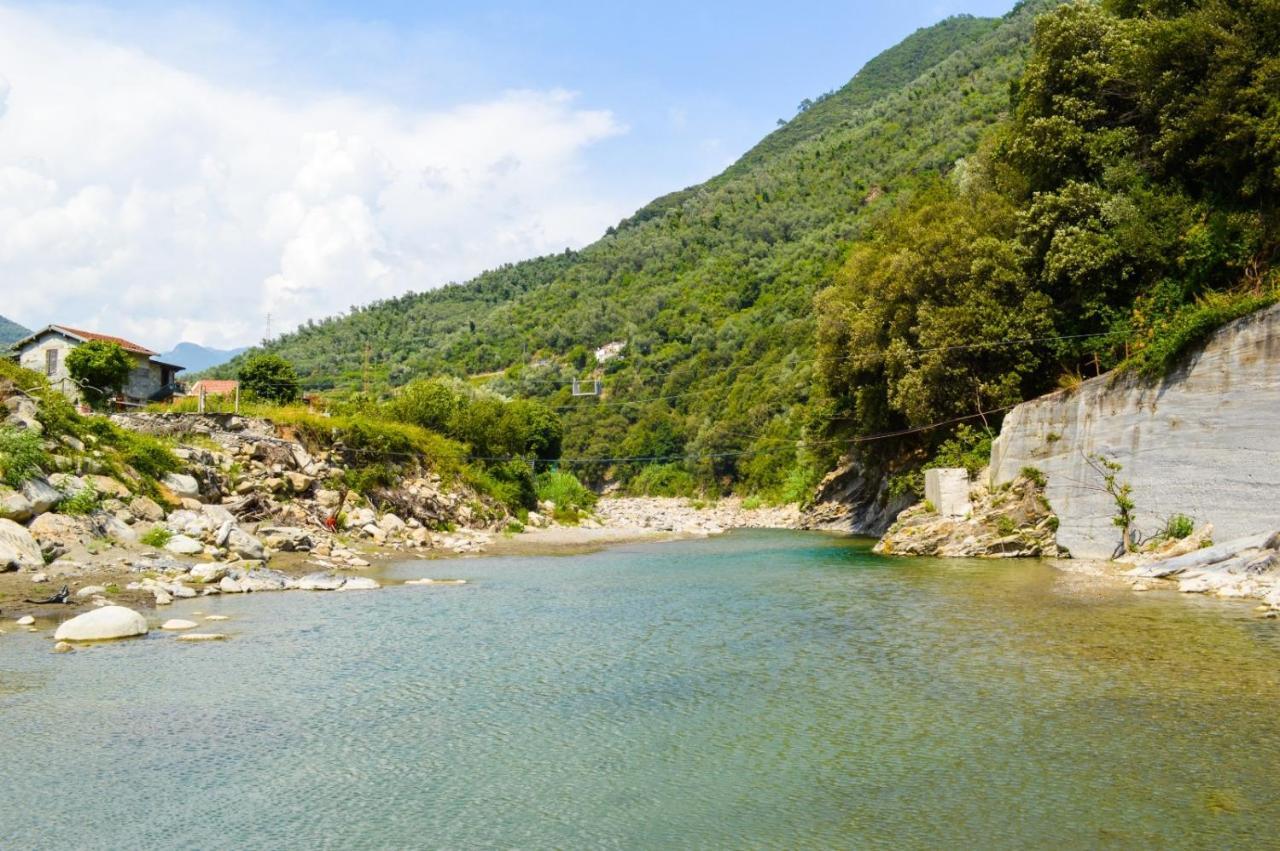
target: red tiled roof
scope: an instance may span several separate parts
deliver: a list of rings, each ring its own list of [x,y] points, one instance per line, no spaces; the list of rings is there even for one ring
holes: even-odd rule
[[[198,395],[202,387],[207,395],[229,395],[235,392],[239,384],[237,380],[219,380],[206,379],[195,382],[188,391],[190,395]]]
[[[123,338],[82,330],[63,325],[52,325],[53,328],[66,332],[71,335],[86,340],[102,340],[116,343],[126,350],[139,354],[154,355],[158,353]]]

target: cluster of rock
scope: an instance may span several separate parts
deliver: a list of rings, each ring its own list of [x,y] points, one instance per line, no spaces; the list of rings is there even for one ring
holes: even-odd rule
[[[1134,590],[1152,590],[1153,584],[1148,580],[1170,580],[1182,593],[1203,593],[1224,598],[1242,598],[1261,599],[1271,610],[1280,610],[1280,531],[1267,532],[1215,545],[1212,541],[1213,526],[1207,525],[1185,539],[1169,541],[1153,551],[1123,557],[1116,561],[1136,565],[1126,572],[1134,582]]]
[[[888,471],[854,452],[841,459],[841,463],[821,480],[809,505],[804,511],[799,524],[800,528],[842,532],[851,534],[880,536],[891,526],[896,517],[914,501],[910,495],[894,495],[890,491]]]
[[[1041,483],[1024,475],[1009,484],[992,490],[981,484],[968,484],[966,476],[965,511],[944,503],[942,498],[928,499],[905,509],[873,549],[877,553],[907,556],[972,557],[983,558],[1058,557],[1065,555],[1055,542],[1057,520],[1044,496]]]
[[[747,507],[742,499],[735,497],[726,498],[704,505],[681,498],[655,497],[604,498],[596,505],[594,521],[584,521],[619,529],[638,529],[689,535],[714,535],[732,528],[796,528],[799,523],[799,511],[795,505],[771,506],[759,505]]]

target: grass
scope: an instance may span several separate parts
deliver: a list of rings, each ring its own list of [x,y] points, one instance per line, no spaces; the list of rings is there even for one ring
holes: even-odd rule
[[[1230,322],[1280,301],[1280,287],[1274,286],[1258,291],[1211,292],[1180,308],[1164,319],[1147,329],[1143,339],[1131,345],[1130,355],[1121,365],[1121,369],[1135,372],[1149,378],[1159,378],[1169,373],[1189,350],[1203,342],[1217,329]]]
[[[61,513],[73,516],[83,516],[91,514],[101,506],[101,496],[93,486],[86,486],[74,494],[66,498],[58,505]]]
[[[20,430],[7,426],[0,426],[0,480],[12,487],[19,487],[27,480],[41,473],[49,465],[49,457],[43,448],[40,436],[30,431]]]
[[[173,538],[173,533],[168,529],[162,526],[155,526],[142,535],[139,540],[144,545],[162,549]]]

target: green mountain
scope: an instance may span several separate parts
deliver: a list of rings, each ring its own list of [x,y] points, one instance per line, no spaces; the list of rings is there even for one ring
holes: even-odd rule
[[[867,64],[846,86],[815,101],[711,181],[660,197],[583,249],[504,266],[462,284],[369,305],[346,316],[309,324],[266,347],[292,361],[308,387],[354,391],[367,385],[382,393],[416,378],[444,374],[467,377],[506,395],[538,397],[563,410],[566,459],[686,456],[694,460],[672,475],[700,475],[704,481],[744,481],[757,490],[806,486],[827,463],[797,450],[796,439],[813,415],[814,296],[841,263],[851,242],[935,174],[952,168],[1007,111],[1011,86],[1022,71],[1035,13],[1053,2],[1023,3],[1001,20],[957,16],[917,32]],[[597,481],[638,472],[603,459],[574,468]],[[572,397],[569,382],[574,375],[602,377],[601,397]],[[597,369],[589,350],[614,342],[626,343],[620,355]]]
[[[26,328],[0,315],[0,349],[6,348],[13,343],[28,335],[31,332]]]

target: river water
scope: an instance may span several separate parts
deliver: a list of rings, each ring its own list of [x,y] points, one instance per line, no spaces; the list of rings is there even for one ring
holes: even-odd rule
[[[185,601],[164,614],[223,613],[230,642],[182,645],[165,633],[54,656],[45,635],[11,634],[0,639],[0,848],[660,848],[1213,847],[1274,845],[1280,821],[1280,622],[1255,619],[1247,606],[1095,587],[1039,563],[883,559],[858,542],[801,532],[738,532],[710,540],[622,546],[588,555],[421,562],[397,565],[391,576],[465,576],[465,587],[390,587],[377,592],[264,594]]]

